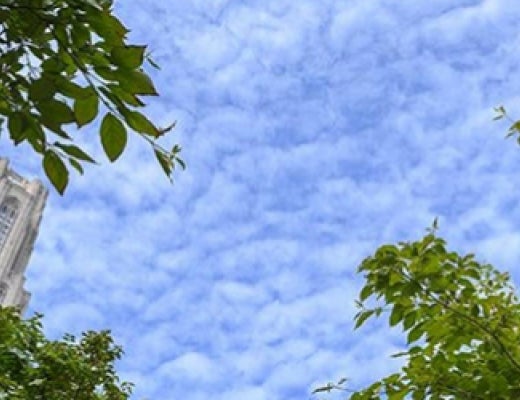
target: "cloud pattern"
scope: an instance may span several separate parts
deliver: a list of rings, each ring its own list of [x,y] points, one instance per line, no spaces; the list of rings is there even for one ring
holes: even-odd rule
[[[363,0],[214,0],[166,1],[153,0],[139,3],[117,2],[116,11],[131,29],[131,41],[147,44],[162,71],[152,71],[162,97],[149,101],[149,115],[165,124],[177,119],[179,125],[169,140],[181,142],[188,167],[170,187],[146,148],[133,139],[121,160],[111,167],[90,168],[83,177],[75,177],[64,199],[51,193],[26,283],[33,294],[31,308],[45,313],[48,335],[109,327],[127,352],[118,369],[124,377],[137,383],[134,398],[242,399],[307,398],[316,385],[345,376],[358,388],[399,365],[386,357],[402,345],[398,331],[388,331],[381,322],[353,334],[354,299],[363,281],[354,273],[359,262],[380,244],[419,237],[436,215],[440,217],[442,233],[456,250],[475,252],[479,258],[509,270],[519,280],[520,243],[517,180],[520,152],[514,142],[501,140],[505,125],[491,122],[492,107],[503,103],[514,113],[520,108],[517,48],[520,38],[517,27],[520,6],[504,0],[440,0],[435,2]],[[14,167],[28,175],[40,174],[38,162],[23,149],[6,149]],[[88,131],[83,141],[102,160],[100,147],[88,141]]]

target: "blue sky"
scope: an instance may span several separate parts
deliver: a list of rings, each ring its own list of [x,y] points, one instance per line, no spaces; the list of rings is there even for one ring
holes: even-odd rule
[[[514,141],[503,140],[507,125],[491,121],[494,107],[503,103],[513,116],[520,117],[519,36],[520,3],[503,0],[428,1],[342,0],[149,0],[145,2],[116,2],[116,12],[131,30],[131,42],[146,43],[162,70],[150,71],[162,96],[149,100],[148,115],[165,125],[176,119],[178,128],[165,141],[180,142],[189,169],[176,175],[176,184],[170,185],[145,145],[134,139],[121,159],[113,167],[104,159],[94,131],[83,131],[81,141],[102,161],[102,166],[89,168],[84,177],[74,176],[64,198],[51,193],[28,273],[27,287],[34,294],[29,308],[45,313],[46,331],[52,336],[108,327],[127,352],[118,369],[123,377],[137,383],[134,399],[307,399],[315,385],[348,376],[352,387],[359,387],[393,370],[397,364],[386,357],[400,348],[399,331],[387,331],[382,323],[353,333],[354,300],[363,280],[354,273],[361,260],[383,243],[419,238],[438,215],[442,234],[453,249],[476,253],[479,259],[511,271],[518,282],[520,255],[518,171],[520,164],[520,150]],[[4,139],[3,149],[14,168],[28,176],[41,176],[39,160],[23,149],[13,149]]]

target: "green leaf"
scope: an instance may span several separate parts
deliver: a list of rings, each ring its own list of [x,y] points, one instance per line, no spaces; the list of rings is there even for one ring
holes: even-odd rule
[[[94,120],[98,113],[99,105],[99,100],[98,95],[94,94],[90,96],[83,99],[76,99],[74,103],[74,113],[78,127],[80,127]]]
[[[403,327],[405,331],[409,329],[415,324],[417,316],[417,312],[414,310],[405,315],[403,322]]]
[[[61,59],[57,58],[48,58],[48,59],[42,62],[41,67],[44,72],[57,73],[59,73],[63,71],[63,70],[66,66]]]
[[[53,77],[54,83],[60,92],[67,97],[74,99],[84,99],[88,97],[96,95],[95,90],[91,86],[87,86],[83,87],[79,85],[67,78],[58,74]]]
[[[21,112],[14,112],[9,115],[8,126],[10,136],[13,141],[17,144],[25,139],[25,135],[24,133],[27,126],[25,115]]]
[[[87,18],[90,25],[98,36],[102,38],[108,45],[119,45],[123,44],[123,40],[128,30],[117,18],[111,15],[107,10],[101,13],[97,13],[87,14]]]
[[[102,146],[107,156],[111,162],[115,161],[121,154],[126,146],[127,140],[127,132],[123,124],[113,114],[109,113],[105,115],[105,116],[101,124],[100,133]]]
[[[73,168],[75,168],[82,176],[84,172],[82,165],[81,167],[81,165],[77,160],[73,158],[68,158],[69,162]]]
[[[77,159],[85,161],[92,163],[96,162],[86,153],[80,148],[78,146],[74,145],[68,145],[60,143],[55,143],[55,146],[61,149],[67,154]]]
[[[407,343],[410,344],[420,339],[424,333],[424,331],[423,324],[421,323],[414,327],[408,334],[407,339]]]
[[[509,131],[510,132],[507,137],[508,137],[515,133],[519,133],[520,131],[520,121],[516,121],[510,126]]]
[[[146,46],[136,46],[134,45],[130,46],[119,46],[114,48],[111,52],[110,57],[113,62],[120,67],[131,69],[135,69],[141,66],[143,62]]]
[[[74,45],[78,48],[80,48],[90,42],[91,36],[90,30],[83,24],[79,23],[72,25],[71,38]]]
[[[52,184],[62,196],[68,183],[68,171],[65,165],[58,155],[54,152],[50,150],[45,152],[43,160],[43,167],[46,174]]]
[[[41,78],[32,82],[29,88],[28,92],[29,98],[35,101],[39,101],[46,100],[53,98],[56,91],[56,88],[52,80],[46,77],[45,73]]]
[[[359,296],[361,301],[363,301],[365,300],[373,293],[374,289],[372,285],[366,284],[362,289]]]
[[[53,99],[37,103],[36,107],[40,112],[43,118],[54,123],[59,124],[74,122],[75,121],[75,117],[73,112],[68,105],[63,102]]]
[[[375,310],[368,310],[366,311],[360,312],[355,319],[356,321],[354,329],[358,329],[368,318],[374,314]]]
[[[431,257],[426,258],[425,256],[421,264],[421,268],[418,272],[419,276],[423,277],[436,274],[440,271],[441,267],[439,264],[438,259]]]
[[[145,105],[137,96],[132,94],[125,91],[116,84],[107,84],[105,89],[101,91],[108,96],[113,102],[114,95],[122,101],[133,106],[137,107],[141,107]]]
[[[159,131],[145,116],[140,113],[136,111],[126,111],[124,114],[125,120],[130,127],[137,132],[149,135],[149,136],[156,137],[160,135]]]
[[[330,392],[334,387],[335,386],[331,383],[328,383],[328,384],[322,387],[319,387],[313,390],[312,393],[313,394],[319,393],[322,392]]]
[[[119,73],[119,81],[122,88],[129,93],[133,94],[146,95],[158,95],[156,90],[151,79],[144,72],[138,71],[125,70],[123,73]]]
[[[183,170],[187,169],[186,168],[186,163],[181,159],[182,158],[176,157],[176,162],[180,165]]]
[[[394,306],[390,315],[389,322],[390,326],[394,326],[400,322],[402,320],[403,316],[403,307],[399,304],[394,305]]]
[[[173,169],[173,164],[169,157],[162,152],[157,149],[154,149],[154,153],[159,163],[165,174],[169,177],[170,177]]]
[[[95,67],[94,70],[98,76],[108,81],[115,81],[119,80],[121,75],[125,75],[126,71],[121,72],[117,70],[113,69],[111,65],[107,66]]]
[[[388,400],[401,400],[405,398],[409,391],[408,388],[406,388],[399,391],[390,393],[389,393],[387,397]]]
[[[397,285],[395,284],[400,284],[403,282],[403,278],[402,277],[398,272],[394,271],[392,271],[389,275],[389,285],[392,286]]]

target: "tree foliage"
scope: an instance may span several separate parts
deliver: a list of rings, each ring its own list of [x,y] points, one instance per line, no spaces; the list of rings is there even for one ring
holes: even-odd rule
[[[141,97],[158,95],[153,82],[143,69],[145,61],[156,67],[145,47],[126,43],[127,28],[113,14],[111,0],[0,0],[0,126],[6,126],[13,144],[27,143],[42,157],[44,171],[58,192],[63,193],[69,181],[69,166],[83,174],[83,164],[95,162],[91,156],[75,143],[72,132],[92,125],[98,117],[101,121],[99,132],[101,145],[110,161],[115,161],[125,149],[128,131],[134,132],[148,142],[163,170],[170,178],[176,165],[185,166],[179,157],[180,147],[176,144],[169,152],[158,144],[157,140],[174,126],[160,128],[139,111],[145,104]]]
[[[366,280],[357,302],[360,309],[355,318],[357,329],[371,319],[387,315],[389,327],[401,326],[406,342],[405,349],[393,357],[403,357],[406,362],[400,371],[384,378],[359,391],[350,391],[350,400],[387,399],[391,400],[410,399],[491,399],[495,400],[520,398],[520,303],[507,273],[501,273],[490,265],[477,262],[472,254],[462,256],[447,249],[445,241],[436,235],[435,229],[431,229],[428,234],[418,241],[393,245],[382,245],[374,254],[363,261],[359,268]],[[345,386],[330,384],[316,391],[326,391]]]
[[[42,332],[41,315],[25,320],[21,319],[17,311],[11,308],[0,308],[0,399],[19,400],[52,400],[56,399],[95,400],[124,400],[129,398],[132,390],[132,384],[120,381],[115,372],[114,362],[122,356],[122,349],[114,344],[108,331],[95,332],[91,331],[84,333],[79,340],[68,334],[60,341],[47,340]]]

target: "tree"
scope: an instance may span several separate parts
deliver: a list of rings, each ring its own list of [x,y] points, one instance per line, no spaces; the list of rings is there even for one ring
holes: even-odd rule
[[[122,349],[114,344],[109,331],[87,332],[78,340],[70,335],[65,335],[62,341],[47,340],[42,332],[41,315],[25,320],[21,319],[17,311],[11,308],[0,308],[0,399],[19,400],[41,400],[64,399],[87,400],[121,400],[128,399],[132,390],[132,384],[120,381],[114,370],[114,362],[121,357]]]
[[[161,167],[170,179],[176,165],[185,166],[179,157],[180,147],[176,144],[169,152],[158,144],[157,139],[173,128],[173,124],[163,129],[157,126],[138,110],[145,106],[141,96],[156,96],[157,92],[150,78],[143,70],[144,61],[157,68],[144,46],[127,44],[126,35],[129,31],[112,13],[112,0],[0,0],[0,127],[7,125],[9,136],[14,144],[27,143],[42,157],[44,171],[55,188],[62,195],[69,181],[69,168],[67,164],[83,174],[83,163],[94,163],[92,157],[75,144],[72,131],[91,126],[102,110],[103,115],[99,129],[100,142],[110,161],[115,161],[125,149],[129,129],[149,143]]]
[[[360,312],[355,316],[356,328],[362,326],[367,320],[389,313],[388,323],[392,327],[400,325],[406,336],[405,351],[393,355],[407,359],[401,371],[384,378],[359,391],[350,391],[350,400],[375,399],[491,399],[495,400],[520,398],[520,304],[507,273],[501,273],[490,265],[478,263],[472,254],[462,256],[447,250],[445,241],[436,236],[435,228],[419,241],[394,245],[383,245],[374,254],[363,261],[359,268],[366,280],[357,302]],[[345,390],[342,384],[338,385],[330,384],[316,391],[324,391],[340,387]]]

